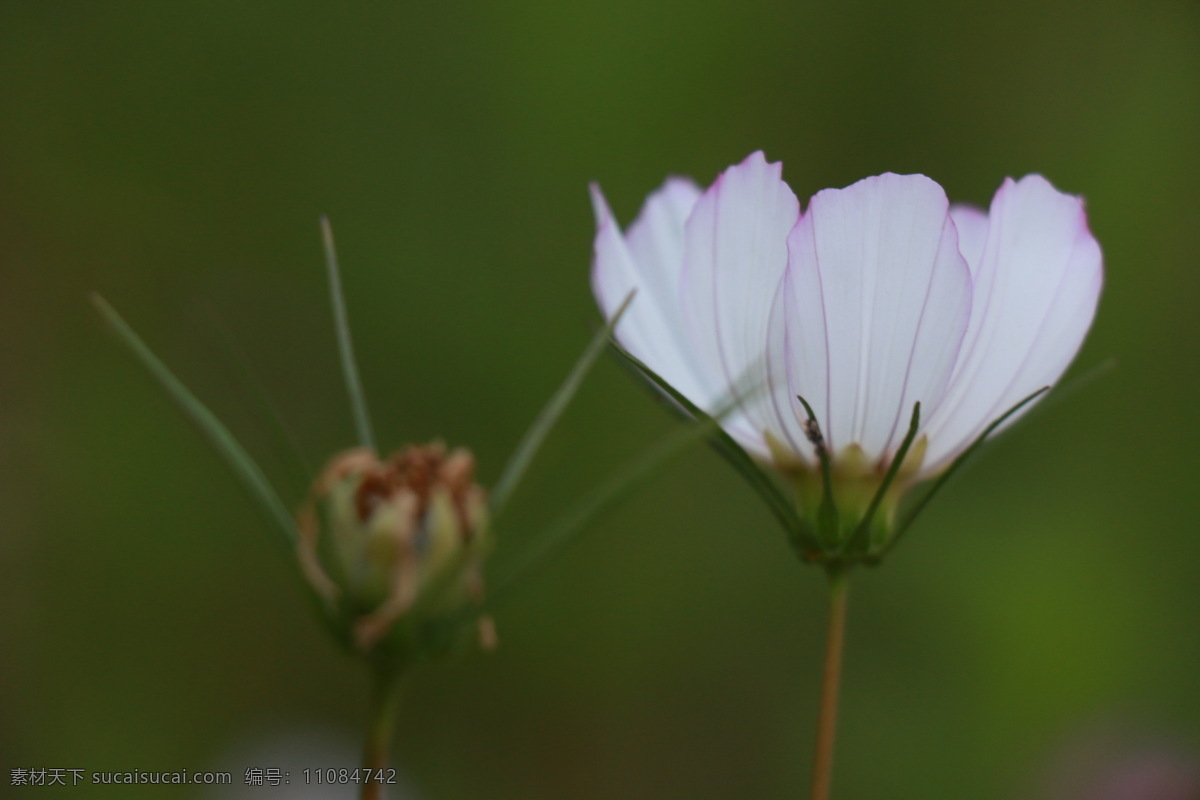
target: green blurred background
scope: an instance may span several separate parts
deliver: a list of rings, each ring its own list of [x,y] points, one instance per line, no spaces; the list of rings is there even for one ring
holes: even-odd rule
[[[946,491],[884,568],[857,575],[852,601],[835,794],[866,799],[1069,797],[1051,785],[1071,751],[1104,749],[1113,764],[1132,746],[1195,756],[1200,727],[1200,537],[1197,528],[1197,221],[1200,211],[1200,7],[1190,2],[829,3],[585,2],[568,3],[0,2],[0,768],[25,767],[139,770],[261,766],[237,744],[313,729],[354,738],[367,704],[363,676],[328,643],[302,600],[288,556],[217,458],[90,312],[85,293],[98,289],[248,444],[292,501],[304,489],[278,455],[222,340],[222,325],[238,342],[314,466],[353,440],[325,292],[317,214],[333,217],[360,361],[381,440],[390,445],[437,436],[475,448],[485,482],[494,480],[511,448],[598,324],[586,281],[593,231],[585,184],[599,179],[623,222],[668,172],[709,180],[756,148],[781,161],[798,196],[887,170],[930,174],[956,199],[985,204],[1004,176],[1036,171],[1086,199],[1108,272],[1099,316],[1073,373],[1115,356],[1116,371],[1010,432]],[[497,610],[500,650],[426,668],[412,679],[395,761],[422,798],[770,798],[799,796],[808,774],[825,608],[822,574],[796,562],[763,506],[715,454],[698,447],[584,536],[568,554]],[[577,495],[676,424],[610,361],[603,361],[539,460],[500,536],[499,565]],[[209,797],[203,791],[71,789],[98,797]]]

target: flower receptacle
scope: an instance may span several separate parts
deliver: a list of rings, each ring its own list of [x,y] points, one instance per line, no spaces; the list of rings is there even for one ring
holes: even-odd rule
[[[857,445],[847,446],[815,467],[794,460],[774,465],[786,478],[793,491],[797,515],[803,524],[801,533],[793,538],[802,558],[806,561],[835,566],[857,563],[876,563],[897,533],[898,510],[906,494],[916,483],[925,452],[925,437],[919,437],[906,452],[893,454],[902,461],[898,464],[885,460],[872,463]]]
[[[337,637],[350,649],[375,659],[406,661],[444,651],[466,639],[465,629],[476,625],[485,644],[494,639],[491,623],[473,612],[483,598],[482,566],[491,548],[485,492],[474,481],[474,458],[465,448],[447,452],[444,444],[409,446],[383,461],[369,448],[352,449],[335,456],[314,482],[310,496],[298,514],[299,541],[297,553],[306,580],[319,598]]]

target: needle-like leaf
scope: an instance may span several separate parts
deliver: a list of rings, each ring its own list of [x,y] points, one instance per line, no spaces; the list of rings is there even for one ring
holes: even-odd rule
[[[893,537],[882,550],[878,556],[882,557],[892,550],[931,499],[949,479],[979,448],[992,432],[1021,409],[1049,390],[1050,386],[1045,386],[1032,393],[1010,408],[1006,412],[989,424],[971,444],[941,474],[908,512],[897,528]]]
[[[719,427],[715,419],[707,418],[668,436],[615,472],[606,480],[586,495],[583,500],[542,531],[524,551],[515,564],[499,579],[493,582],[488,594],[487,608],[491,607],[514,587],[545,564],[564,549],[585,525],[594,522],[636,487],[651,477],[672,458],[683,452],[688,446],[709,436]]]
[[[903,464],[909,450],[916,437],[920,422],[920,403],[916,402],[910,420],[910,426],[899,448],[895,454],[882,482],[874,495],[865,515],[854,533],[847,542],[845,549],[849,549],[855,541],[869,535],[870,525],[878,508]]]
[[[360,443],[372,451],[376,450],[373,430],[355,357],[342,288],[339,268],[332,230],[328,217],[322,215],[320,222],[325,252],[332,307],[344,379],[351,404],[358,436]]]
[[[99,314],[184,413],[195,424],[258,504],[263,512],[279,527],[289,546],[294,546],[299,537],[291,514],[257,464],[228,430],[153,353],[115,310],[99,294],[92,294],[90,299]]]
[[[1023,425],[1027,425],[1029,420],[1034,419],[1057,407],[1065,400],[1072,397],[1078,392],[1083,390],[1114,369],[1118,366],[1117,359],[1113,357],[1108,357],[1077,374],[1055,385],[1050,393],[1024,415],[1023,420]]]
[[[603,350],[615,327],[633,299],[635,291],[630,291],[616,312],[604,327],[595,334],[561,385],[547,402],[519,443],[491,492],[489,510],[493,522],[500,516],[535,456],[553,427],[569,405],[583,381]]]
[[[807,527],[796,512],[793,504],[772,476],[759,466],[731,436],[713,422],[712,418],[675,389],[660,376],[614,341],[610,343],[611,349],[625,366],[645,385],[654,391],[655,395],[666,402],[673,412],[685,419],[705,423],[713,447],[750,485],[763,499],[772,513],[791,538],[800,540],[808,548],[815,544]]]
[[[284,421],[275,402],[255,371],[247,355],[217,312],[210,310],[208,314],[219,334],[223,345],[237,368],[238,377],[257,412],[256,416],[263,422],[272,434],[274,448],[281,461],[285,461],[291,479],[287,488],[296,490],[298,496],[308,490],[314,474],[294,434]]]

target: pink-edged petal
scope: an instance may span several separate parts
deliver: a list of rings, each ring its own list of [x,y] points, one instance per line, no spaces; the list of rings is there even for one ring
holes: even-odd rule
[[[950,208],[950,214],[957,231],[959,249],[965,259],[973,277],[981,261],[988,228],[988,216],[986,212],[976,207],[967,205],[955,205]]]
[[[888,174],[862,180],[844,190],[826,190],[817,194],[789,238],[789,265],[784,287],[790,389],[810,402],[833,453],[856,443],[872,461],[890,455],[903,440],[914,403],[921,402],[926,420],[943,396],[967,324],[971,301],[969,268],[959,252],[955,228],[948,215],[948,202],[940,186],[924,176]]]
[[[589,187],[597,232],[595,237],[591,279],[593,292],[605,318],[611,318],[629,291],[639,285],[637,271],[626,246],[622,234],[598,184],[593,183]]]
[[[592,185],[591,191],[597,226],[592,274],[593,291],[605,317],[610,319],[632,288],[638,291],[614,333],[625,348],[698,406],[708,408],[719,393],[708,376],[696,368],[696,359],[683,327],[678,294],[678,280],[682,265],[683,222],[699,191],[685,181],[673,179],[649,197],[627,236],[623,236],[598,186]]]
[[[671,310],[679,314],[679,278],[683,263],[684,226],[702,191],[691,179],[671,177],[657,190],[648,196],[637,217],[627,230],[625,238],[630,254],[639,265],[645,278],[653,284],[656,296],[672,299]]]
[[[1018,181],[1007,180],[996,193],[989,211],[986,238],[975,271],[974,305],[966,336],[944,402],[930,422],[930,443],[926,463],[931,470],[943,465],[963,450],[989,423],[1034,391],[1057,381],[1079,349],[1094,316],[1103,279],[1101,250],[1088,229],[1082,199],[1056,191],[1042,176],[1030,175]]]
[[[684,265],[680,284],[685,324],[698,355],[698,362],[720,380],[728,392],[741,399],[745,419],[726,422],[725,428],[740,444],[763,457],[768,453],[763,434],[775,427],[777,418],[769,394],[767,347],[772,304],[787,265],[787,235],[799,217],[799,202],[781,178],[781,164],[767,162],[762,152],[756,152],[739,164],[727,169],[697,202],[685,226]],[[773,383],[780,387],[786,386],[782,373]]]

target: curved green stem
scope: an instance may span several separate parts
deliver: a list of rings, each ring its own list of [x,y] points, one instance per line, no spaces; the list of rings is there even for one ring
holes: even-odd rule
[[[830,608],[823,678],[819,712],[810,800],[829,800],[831,786],[835,736],[847,603],[847,577],[845,569],[833,568],[830,572]]]
[[[375,677],[372,699],[372,714],[363,751],[362,767],[372,773],[362,784],[361,800],[383,800],[383,784],[377,773],[384,769],[392,742],[394,729],[402,688],[402,673],[380,671]]]

